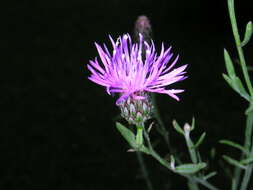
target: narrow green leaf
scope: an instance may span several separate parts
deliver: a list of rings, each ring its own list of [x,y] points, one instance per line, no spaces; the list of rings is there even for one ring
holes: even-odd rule
[[[231,78],[233,87],[235,91],[236,91],[244,98],[248,101],[250,101],[250,97],[248,93],[246,91],[240,79],[241,78],[239,78],[236,76],[235,76]]]
[[[202,162],[203,163],[193,164],[185,164],[177,166],[175,169],[176,172],[184,174],[192,174],[197,172],[202,169],[206,167],[206,163]]]
[[[227,75],[226,74],[222,74],[223,76],[223,77],[229,85],[230,87],[234,89],[237,93],[248,101],[250,101],[250,97],[249,94],[248,94],[243,86],[243,85],[240,79],[236,76],[232,76],[231,78]]]
[[[199,145],[201,145],[206,135],[205,131],[203,134],[202,132],[202,134],[195,145],[194,148],[198,148]]]
[[[236,74],[235,75],[234,65],[233,67],[232,59],[231,59],[229,54],[225,48],[224,50],[224,56],[226,69],[228,73],[229,77],[235,76]]]
[[[233,165],[242,169],[247,169],[247,167],[243,165],[238,161],[228,156],[224,155],[222,156],[224,160],[225,160],[232,165]]]
[[[232,147],[236,148],[240,150],[246,154],[249,154],[249,152],[241,145],[232,141],[228,140],[220,140],[219,143],[228,145]]]
[[[222,74],[222,75],[225,80],[229,85],[232,89],[233,87],[232,82],[228,75],[224,74]]]
[[[240,161],[241,164],[246,165],[247,165],[253,162],[253,156],[248,158],[247,158]]]
[[[141,146],[136,144],[136,138],[133,132],[120,123],[116,122],[116,127],[121,134],[129,144],[134,150],[143,152],[147,154],[150,154],[150,152],[148,148],[142,144]]]
[[[216,175],[218,173],[216,172],[212,172],[203,177],[204,180],[207,180],[212,177]]]
[[[172,124],[173,124],[175,130],[179,133],[183,135],[184,135],[184,131],[179,125],[176,121],[177,120],[173,120]]]
[[[193,116],[191,126],[191,130],[194,130],[195,128],[195,118]]]
[[[243,42],[239,45],[242,47],[245,46],[250,40],[253,33],[253,25],[251,21],[249,21],[246,26],[246,28]]]
[[[116,122],[116,126],[118,130],[125,139],[130,145],[131,147],[136,148],[137,146],[135,142],[136,142],[134,133],[129,129],[125,127],[125,126],[118,122]]]
[[[198,162],[202,162],[202,159],[200,154],[199,151],[196,151],[197,155],[197,158]]]

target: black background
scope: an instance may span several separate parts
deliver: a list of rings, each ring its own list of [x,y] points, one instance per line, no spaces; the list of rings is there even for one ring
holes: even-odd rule
[[[207,131],[207,137],[200,149],[206,162],[212,147],[216,147],[217,154],[209,164],[220,173],[211,181],[222,189],[227,189],[230,182],[219,162],[222,154],[226,153],[238,158],[237,152],[218,143],[219,139],[227,138],[242,143],[245,120],[244,111],[247,106],[246,102],[233,91],[224,81],[221,74],[225,72],[223,57],[223,47],[228,48],[235,63],[237,58],[225,0],[203,1],[199,0],[191,1],[180,0],[174,1],[133,0],[125,1],[116,0],[36,1],[21,0],[16,2],[10,2],[2,12],[2,37],[1,44],[3,55],[1,62],[1,84],[0,106],[2,110],[0,122],[0,144],[1,148],[0,189],[53,189],[57,190],[106,189],[147,189],[143,179],[134,153],[127,153],[128,146],[115,128],[115,121],[118,120],[119,111],[115,104],[115,98],[108,96],[104,88],[93,83],[88,80],[89,73],[86,66],[89,60],[97,56],[94,41],[109,44],[108,35],[110,34],[114,39],[126,32],[132,34],[135,20],[140,15],[146,14],[151,19],[155,44],[159,50],[161,42],[165,43],[166,47],[173,46],[173,52],[180,55],[179,65],[188,64],[188,79],[175,86],[187,90],[180,95],[182,101],[178,102],[165,95],[158,95],[157,99],[162,118],[171,134],[171,144],[183,153],[185,162],[190,162],[183,138],[174,131],[171,123],[174,118],[181,124],[191,121],[191,117],[195,115],[197,127],[192,135],[195,140],[203,131]],[[163,169],[154,159],[145,157],[155,189],[186,189],[186,180]],[[250,0],[237,1],[236,6],[240,32],[243,36],[246,23],[252,18],[252,4]],[[250,66],[253,60],[253,47],[252,42],[245,47],[246,60]],[[158,147],[158,152],[165,156],[166,152],[162,141]],[[161,139],[157,132],[153,129],[154,139]],[[239,76],[241,73],[240,68],[236,66]]]

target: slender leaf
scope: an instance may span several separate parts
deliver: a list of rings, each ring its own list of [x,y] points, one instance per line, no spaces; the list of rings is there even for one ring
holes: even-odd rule
[[[224,74],[223,75],[224,78],[232,88],[248,101],[250,100],[250,98],[243,85],[241,81],[236,75],[233,64],[232,60],[229,54],[225,48],[224,51],[224,56],[226,69],[228,73],[228,76]]]
[[[179,125],[176,121],[177,120],[173,120],[173,125],[176,131],[181,134],[184,135],[184,131]]]
[[[175,169],[176,172],[184,174],[192,174],[197,172],[202,169],[206,167],[206,163],[202,162],[203,163],[193,164],[185,164],[177,166]]]
[[[216,172],[212,172],[203,177],[204,180],[207,180],[212,177],[216,175],[218,173]]]
[[[201,145],[206,135],[205,131],[203,134],[202,132],[202,134],[195,145],[194,144],[194,148],[198,148],[199,145]]]
[[[225,160],[232,165],[233,165],[242,169],[246,169],[247,167],[242,164],[238,161],[228,156],[224,155],[223,156],[224,160]]]
[[[241,80],[237,77],[236,76],[232,76],[231,78],[227,75],[226,74],[222,74],[223,76],[223,77],[229,85],[230,87],[234,89],[237,93],[248,101],[250,101],[250,97],[248,93],[246,91],[242,84]]]
[[[195,118],[193,116],[191,126],[191,130],[194,130],[195,128]]]
[[[200,154],[198,150],[196,153],[197,153],[197,158],[198,162],[202,162],[202,159]]]
[[[245,153],[245,154],[249,154],[249,152],[241,145],[232,141],[228,140],[221,140],[219,141],[221,144],[225,144],[238,149]]]
[[[236,76],[234,68],[232,61],[232,59],[231,59],[229,54],[225,48],[224,51],[224,57],[225,61],[226,69],[228,73],[229,77]]]
[[[241,164],[247,165],[253,162],[253,156],[248,158],[247,158],[240,161]]]
[[[250,97],[248,93],[246,91],[240,79],[240,77],[239,79],[236,75],[235,77],[232,77],[232,84],[235,91],[236,91],[244,98],[248,101],[250,101]]]
[[[147,154],[150,154],[150,152],[148,148],[143,145],[140,146],[136,144],[136,139],[134,134],[131,130],[127,128],[123,125],[117,122],[116,123],[116,127],[119,131],[121,134],[129,144],[134,150],[143,152]]]
[[[131,147],[135,148],[137,147],[134,133],[129,129],[125,127],[125,126],[118,122],[116,122],[116,126],[118,130],[125,139],[130,145]]]
[[[242,47],[245,46],[250,40],[252,36],[253,32],[253,25],[251,21],[249,21],[246,26],[246,28],[243,42],[239,45]]]
[[[229,85],[232,89],[233,88],[232,81],[229,77],[228,75],[224,74],[222,74],[222,75],[225,80]]]

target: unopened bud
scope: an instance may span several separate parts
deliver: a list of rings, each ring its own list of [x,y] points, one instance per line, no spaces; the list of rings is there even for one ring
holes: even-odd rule
[[[186,137],[188,137],[190,133],[191,129],[191,127],[187,122],[184,126],[184,130]]]

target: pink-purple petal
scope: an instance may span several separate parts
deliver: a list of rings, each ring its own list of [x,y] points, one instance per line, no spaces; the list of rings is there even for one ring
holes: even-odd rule
[[[90,80],[102,86],[105,86],[108,94],[115,93],[119,93],[120,97],[115,104],[119,104],[130,96],[136,99],[141,99],[146,97],[137,95],[138,93],[143,91],[157,93],[166,94],[179,101],[179,97],[175,95],[184,91],[181,89],[164,89],[169,87],[170,84],[183,80],[188,77],[184,76],[187,65],[181,66],[173,70],[172,69],[178,60],[179,56],[174,59],[172,63],[169,63],[174,54],[171,51],[171,47],[166,49],[162,43],[160,54],[156,52],[154,43],[151,39],[151,44],[143,40],[143,36],[140,34],[140,39],[138,43],[133,43],[129,34],[125,34],[114,41],[112,37],[109,35],[110,40],[114,51],[111,54],[105,44],[103,44],[103,49],[99,44],[95,43],[101,62],[99,63],[96,58],[87,65],[88,69],[91,73]],[[142,52],[144,48],[141,46],[145,46],[145,51],[146,52]]]

